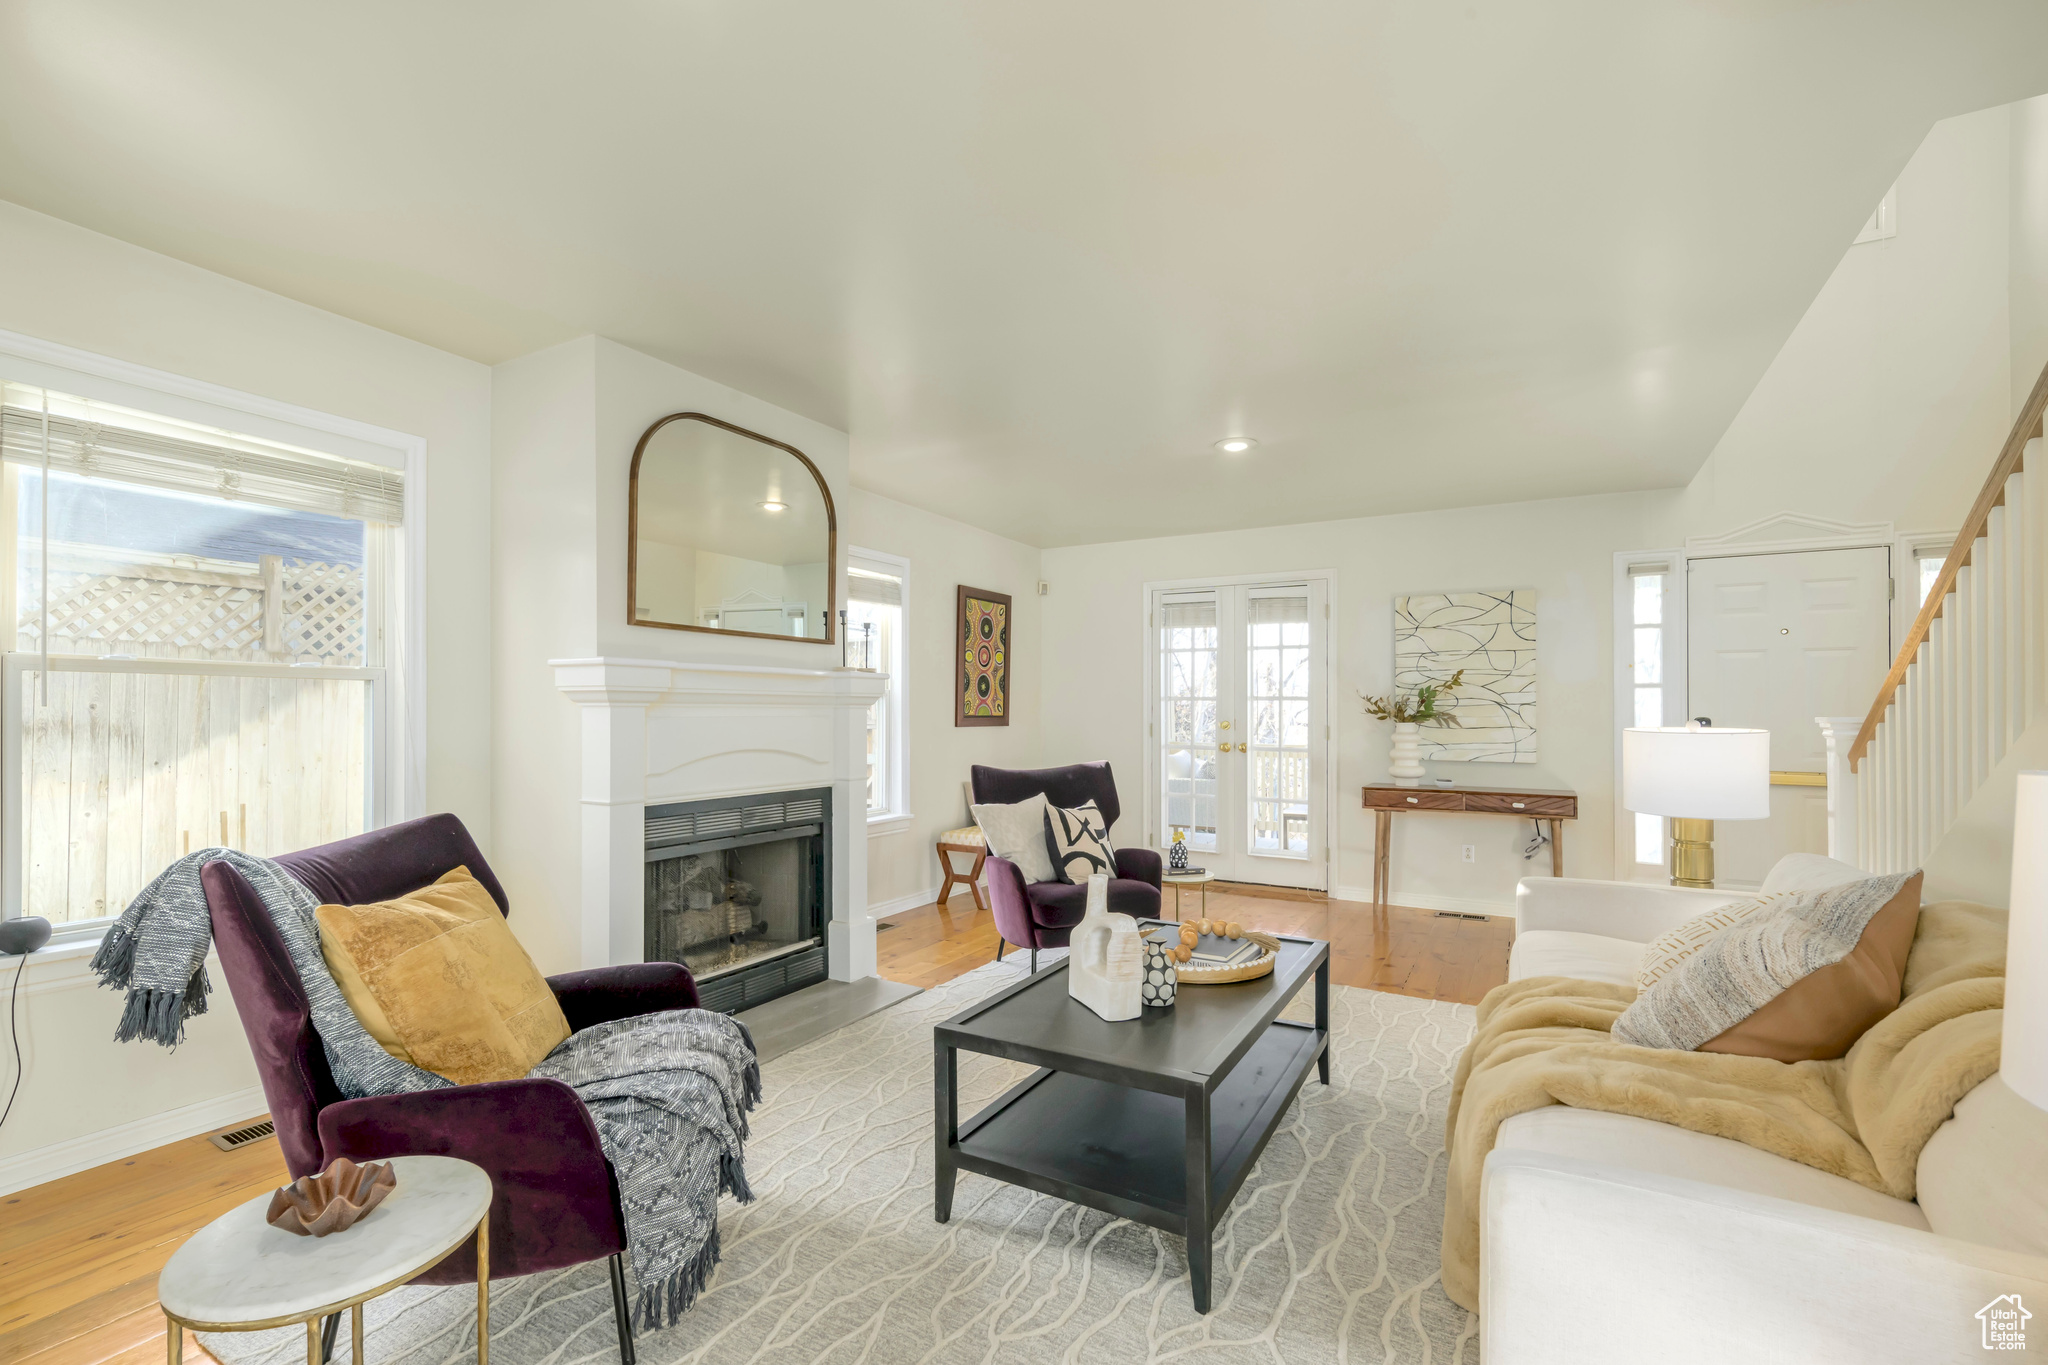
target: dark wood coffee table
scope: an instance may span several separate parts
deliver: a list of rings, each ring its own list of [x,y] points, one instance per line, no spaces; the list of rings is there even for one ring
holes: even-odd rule
[[[1321,940],[1283,936],[1274,973],[1246,983],[1182,986],[1172,1008],[1146,1009],[1139,1020],[1108,1024],[1069,996],[1064,960],[935,1027],[935,1219],[949,1221],[957,1172],[966,1170],[1065,1199],[1186,1237],[1194,1307],[1204,1314],[1211,1308],[1211,1234],[1310,1073],[1329,1083],[1329,945]],[[1033,1064],[1041,1068],[962,1125],[958,1118],[957,1057],[961,1049]],[[1313,1025],[1276,1017],[1313,973],[1315,1020]]]

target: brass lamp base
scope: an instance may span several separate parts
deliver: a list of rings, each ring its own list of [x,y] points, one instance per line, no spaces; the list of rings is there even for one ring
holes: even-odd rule
[[[1671,885],[1712,890],[1714,886],[1713,820],[1673,818],[1671,822]]]

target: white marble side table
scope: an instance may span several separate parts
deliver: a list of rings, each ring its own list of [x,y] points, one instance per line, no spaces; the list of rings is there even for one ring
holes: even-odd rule
[[[473,1163],[441,1156],[393,1157],[397,1185],[378,1207],[349,1229],[320,1238],[295,1235],[270,1226],[264,1219],[271,1196],[267,1193],[242,1204],[198,1231],[175,1252],[159,1276],[158,1297],[167,1320],[167,1365],[181,1365],[183,1329],[216,1332],[265,1330],[305,1322],[308,1365],[321,1365],[321,1319],[349,1309],[353,1365],[364,1365],[362,1303],[408,1282],[440,1262],[475,1235],[478,1261],[477,1365],[488,1365],[488,1216],[493,1192],[489,1176]]]

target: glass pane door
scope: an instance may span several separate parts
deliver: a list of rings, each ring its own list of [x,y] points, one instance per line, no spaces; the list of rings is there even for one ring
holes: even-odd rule
[[[1254,593],[1248,614],[1249,752],[1249,848],[1258,853],[1305,857],[1309,848],[1308,756],[1310,648],[1309,603],[1305,589],[1278,593]]]
[[[1327,618],[1323,583],[1279,585],[1220,585],[1214,588],[1163,592],[1154,597],[1158,713],[1154,728],[1156,822],[1151,834],[1163,848],[1178,829],[1186,834],[1192,862],[1225,879],[1319,889],[1327,886]]]
[[[1159,790],[1163,797],[1162,823],[1158,835],[1161,845],[1171,842],[1175,830],[1184,832],[1191,851],[1210,855],[1218,850],[1218,695],[1218,598],[1214,591],[1200,594],[1178,594],[1161,601],[1154,614],[1158,623],[1160,696],[1156,730],[1160,738]]]

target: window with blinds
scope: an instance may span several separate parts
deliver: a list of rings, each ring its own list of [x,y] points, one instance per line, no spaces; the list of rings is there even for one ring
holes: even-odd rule
[[[395,525],[403,522],[404,494],[402,471],[172,422],[114,406],[10,383],[0,388],[0,454],[7,462],[41,466],[46,462],[52,472],[278,508]]]
[[[380,820],[384,766],[377,742],[394,644],[404,492],[403,472],[11,383],[0,385],[0,526],[6,542],[0,608],[8,620],[7,703],[13,713],[6,803],[23,860],[9,878],[8,908],[47,916],[64,931],[81,932],[119,912],[169,862],[193,850],[222,845],[270,856],[356,834]]]

